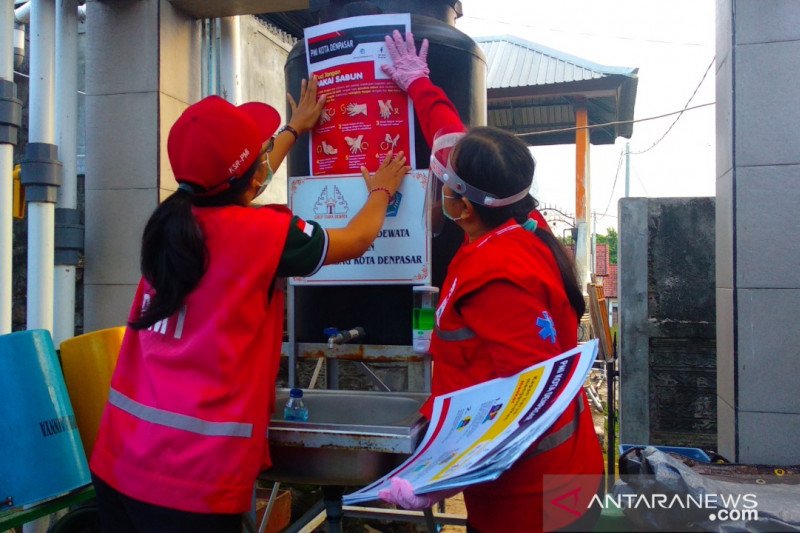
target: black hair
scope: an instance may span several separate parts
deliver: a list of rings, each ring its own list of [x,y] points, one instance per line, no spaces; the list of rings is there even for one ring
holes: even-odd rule
[[[142,310],[138,319],[129,321],[128,326],[136,330],[145,329],[178,311],[187,295],[196,288],[208,268],[208,252],[202,231],[191,210],[192,206],[221,206],[234,204],[246,189],[259,163],[258,158],[241,176],[229,180],[229,187],[214,196],[202,196],[202,187],[193,186],[194,193],[179,189],[158,206],[147,222],[142,237],[140,265],[142,275],[156,292],[146,308]]]
[[[531,185],[535,168],[535,162],[526,144],[513,134],[493,127],[474,127],[455,146],[451,160],[455,171],[466,183],[502,198],[511,196]],[[579,322],[585,311],[585,301],[576,275],[574,262],[560,241],[547,229],[537,228],[534,234],[550,248],[559,269],[568,299],[575,312]],[[494,208],[472,203],[475,212],[487,227],[494,228],[512,219],[521,224],[529,218],[529,214],[538,207],[538,201],[530,194],[511,205]]]

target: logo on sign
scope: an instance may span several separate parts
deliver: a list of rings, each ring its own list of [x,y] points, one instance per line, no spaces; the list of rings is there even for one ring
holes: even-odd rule
[[[331,190],[328,185],[323,188],[314,205],[313,211],[317,220],[322,219],[331,219],[346,218],[349,208],[348,204],[338,187],[334,185]]]

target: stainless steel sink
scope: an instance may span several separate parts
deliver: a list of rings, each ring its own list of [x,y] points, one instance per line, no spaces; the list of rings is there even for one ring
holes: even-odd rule
[[[417,411],[428,397],[428,393],[330,390],[305,390],[303,399],[309,411],[309,422],[283,421],[282,410],[288,398],[289,389],[278,389],[276,405],[279,412],[273,414],[269,430],[269,441],[273,467],[262,474],[263,479],[283,482],[322,485],[365,485],[384,475],[401,463],[412,453],[425,433],[427,422]]]

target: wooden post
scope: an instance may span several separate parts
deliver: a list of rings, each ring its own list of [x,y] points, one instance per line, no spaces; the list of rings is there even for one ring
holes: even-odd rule
[[[590,280],[591,264],[591,223],[589,218],[590,206],[590,178],[589,165],[590,137],[588,127],[588,113],[586,107],[575,106],[576,132],[576,205],[575,209],[577,233],[575,258],[579,284],[583,289]]]

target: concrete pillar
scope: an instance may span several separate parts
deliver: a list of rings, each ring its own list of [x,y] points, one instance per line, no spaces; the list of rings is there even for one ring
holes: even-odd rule
[[[627,444],[647,444],[715,448],[717,439],[716,421],[715,282],[714,250],[715,234],[715,200],[711,198],[624,198],[619,201],[619,220],[620,376],[620,442]]]
[[[87,4],[86,29],[86,197],[84,330],[90,331],[124,324],[139,276],[139,257],[141,234],[146,221],[159,201],[177,188],[167,158],[166,145],[169,128],[186,106],[200,99],[200,22],[176,10],[170,2],[155,0],[123,0],[111,2],[91,0]]]
[[[800,464],[800,397],[797,393],[797,373],[800,360],[800,328],[796,325],[800,310],[800,248],[794,235],[800,198],[800,111],[800,85],[796,82],[800,65],[800,4],[794,0],[717,0],[716,106],[717,110],[716,267],[718,366],[718,451],[731,460],[748,463]]]

